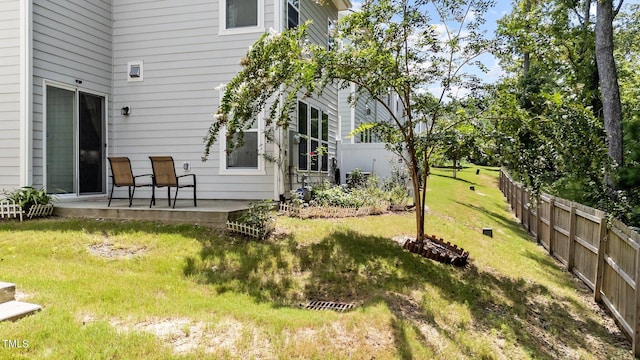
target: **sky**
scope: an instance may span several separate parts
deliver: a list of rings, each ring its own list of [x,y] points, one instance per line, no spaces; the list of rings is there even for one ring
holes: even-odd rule
[[[484,29],[487,33],[487,37],[492,38],[495,36],[495,32],[497,28],[497,21],[512,11],[512,0],[495,0],[495,5],[487,11],[484,15],[485,20]],[[490,54],[485,54],[480,59],[482,63],[486,66],[488,72],[484,73],[477,69],[469,67],[468,72],[478,76],[486,83],[495,83],[505,74],[502,69],[498,60]],[[358,10],[364,0],[352,0],[352,10]],[[441,92],[441,88],[433,87],[427,90],[439,98]],[[640,0],[624,0],[625,7],[631,4],[639,4]],[[467,91],[462,89],[457,92],[456,97],[462,97],[466,95]],[[595,3],[594,1],[592,14],[596,14]],[[614,6],[616,5],[619,0],[614,0]],[[434,19],[438,17],[433,16]]]
[[[485,15],[485,28],[489,37],[493,37],[496,29],[497,29],[497,21],[512,10],[511,0],[495,0],[496,2],[495,6],[490,9]],[[486,82],[491,83],[495,82],[499,79],[503,72],[497,60],[489,54],[482,57],[482,61],[489,70],[489,72],[481,76]],[[352,9],[357,11],[360,7],[363,1],[357,0],[351,0],[352,4]],[[636,1],[640,1],[640,0],[633,0]]]

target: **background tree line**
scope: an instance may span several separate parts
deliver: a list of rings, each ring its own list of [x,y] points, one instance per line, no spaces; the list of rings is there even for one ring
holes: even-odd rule
[[[515,3],[512,11],[499,21],[498,30],[499,47],[496,53],[507,75],[483,94],[490,99],[491,106],[482,122],[484,146],[499,154],[499,160],[521,180],[537,192],[541,190],[608,211],[629,224],[640,225],[640,129],[639,104],[640,64],[638,60],[640,39],[639,25],[640,7],[604,0],[596,3],[589,0],[556,0],[548,1],[522,0]]]

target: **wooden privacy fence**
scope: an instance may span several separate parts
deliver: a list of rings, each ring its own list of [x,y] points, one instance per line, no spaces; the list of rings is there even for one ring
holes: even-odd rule
[[[633,351],[636,357],[640,355],[640,287],[638,283],[640,279],[640,235],[621,222],[609,217],[607,213],[573,202],[542,193],[538,202],[530,197],[530,192],[519,183],[514,182],[503,169],[500,174],[500,188],[516,216],[524,226],[549,253],[565,265],[567,270],[575,274],[589,287],[593,290],[595,301],[604,304],[613,315],[619,325],[632,339]]]

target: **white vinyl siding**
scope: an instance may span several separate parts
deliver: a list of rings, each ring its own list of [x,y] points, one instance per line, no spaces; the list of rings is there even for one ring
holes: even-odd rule
[[[20,1],[0,1],[0,190],[9,190],[20,186],[20,162],[21,158],[20,151],[20,121],[21,117],[20,106],[20,83],[21,79],[20,62]]]
[[[327,19],[337,19],[337,12],[333,4],[322,2],[324,6],[312,1],[300,1],[300,24],[308,20],[313,21],[308,30],[310,41],[326,46],[328,45],[327,23]],[[328,148],[327,161],[330,164],[332,158],[335,158],[337,150],[336,143],[338,131],[338,96],[337,85],[330,85],[324,91],[321,97],[306,98],[302,101],[308,105],[308,111],[310,112],[312,107],[323,113],[328,115]],[[310,182],[317,182],[325,179],[329,180],[327,171],[315,171]],[[297,121],[294,121],[292,128],[297,131]],[[299,174],[306,173],[306,171],[300,170]],[[294,154],[294,158],[298,158],[298,154]],[[308,132],[312,131],[309,127]],[[330,170],[330,165],[328,165],[328,169]],[[307,149],[310,151],[314,149]]]
[[[46,80],[88,91],[106,94],[111,94],[111,81],[112,59],[111,0],[70,0],[59,2],[44,0],[33,0],[33,84],[34,90],[33,107],[33,151],[34,185],[43,186],[43,85]]]
[[[151,1],[134,3],[122,0],[113,0],[114,54],[113,74],[112,121],[110,125],[110,156],[129,156],[136,173],[148,173],[151,169],[148,155],[172,155],[175,161],[178,173],[183,174],[182,163],[189,162],[191,166],[190,173],[197,174],[199,199],[264,199],[273,197],[273,164],[266,162],[264,175],[219,175],[221,154],[219,144],[214,145],[207,161],[201,162],[204,150],[203,138],[207,133],[220,99],[218,85],[228,83],[240,69],[239,60],[263,33],[257,32],[220,36],[221,16],[219,3],[206,0],[188,0],[177,2],[159,2]],[[134,60],[144,61],[144,82],[127,82],[127,63]],[[264,0],[264,27],[273,27],[273,0]],[[121,117],[119,109],[130,105],[131,115]]]

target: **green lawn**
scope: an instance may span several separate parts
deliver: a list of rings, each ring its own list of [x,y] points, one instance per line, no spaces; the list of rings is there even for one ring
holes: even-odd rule
[[[173,226],[149,223],[53,219],[20,223],[11,221],[0,222],[0,281],[15,282],[23,300],[43,305],[43,311],[14,323],[0,323],[0,358],[49,359],[252,359],[481,359],[632,358],[629,343],[607,315],[591,301],[590,291],[536,245],[514,220],[497,186],[497,170],[469,167],[452,179],[450,170],[436,170],[429,180],[427,231],[470,250],[470,264],[465,270],[437,263],[405,251],[391,238],[415,233],[414,215],[409,213],[345,219],[309,220],[278,218],[278,234],[266,242],[256,242],[195,226]],[[358,306],[351,312],[311,311],[299,308],[310,299],[351,302]],[[1,340],[26,340],[29,347],[7,348]],[[482,236],[482,227],[493,227],[494,238]]]

